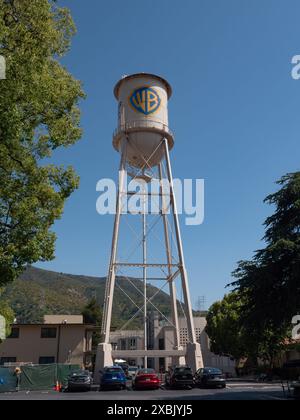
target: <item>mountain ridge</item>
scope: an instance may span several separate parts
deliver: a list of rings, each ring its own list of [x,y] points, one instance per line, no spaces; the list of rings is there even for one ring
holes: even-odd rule
[[[6,300],[14,310],[18,323],[41,323],[45,314],[79,315],[84,308],[94,297],[102,309],[103,307],[106,279],[105,277],[95,277],[83,275],[76,275],[51,271],[29,266],[19,278],[19,279],[7,286],[1,296],[1,300]],[[122,284],[122,288],[139,307],[143,307],[143,283],[141,280],[130,278],[130,282],[123,277],[118,277],[116,282],[114,312],[113,315],[113,326],[118,329],[135,314],[137,310],[136,306],[126,297],[120,289],[118,285]],[[170,296],[164,292],[160,292],[153,300],[154,305],[163,313],[168,317],[170,314]],[[130,328],[138,328],[141,324],[142,313],[130,324]],[[149,297],[153,296],[159,289],[152,285],[148,285],[148,289]]]

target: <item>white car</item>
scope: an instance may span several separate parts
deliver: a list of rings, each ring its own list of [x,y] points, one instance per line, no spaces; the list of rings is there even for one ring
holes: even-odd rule
[[[134,380],[139,370],[139,368],[135,366],[130,366],[128,369],[128,377],[130,377],[130,379]]]

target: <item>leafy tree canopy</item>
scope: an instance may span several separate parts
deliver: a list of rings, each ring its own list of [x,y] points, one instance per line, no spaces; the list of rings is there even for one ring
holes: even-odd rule
[[[212,305],[207,316],[207,324],[206,331],[211,341],[211,349],[215,354],[230,356],[238,360],[242,358],[250,358],[254,363],[258,359],[271,366],[285,346],[285,340],[288,334],[286,329],[272,329],[269,327],[262,327],[258,322],[251,325],[245,321],[244,309],[246,305],[245,299],[235,291],[225,296],[223,300]]]
[[[234,274],[236,281],[233,285],[237,288],[240,294],[246,297],[243,310],[245,322],[251,327],[258,324],[261,329],[267,329],[275,331],[279,334],[284,334],[291,326],[292,317],[300,312],[300,180],[300,172],[285,175],[279,182],[280,190],[266,198],[266,202],[274,206],[276,211],[265,221],[266,232],[265,239],[267,244],[264,249],[257,251],[253,260],[240,262]]]
[[[224,299],[213,304],[209,310],[207,317],[207,324],[206,331],[211,341],[211,349],[215,354],[222,355],[228,355],[238,360],[248,354],[245,334],[240,322],[240,310],[242,303],[238,293],[231,293],[225,296]]]
[[[219,354],[228,354],[238,358],[242,356],[249,356],[254,359],[259,358],[272,365],[276,358],[285,347],[291,331],[291,321],[294,315],[300,312],[300,171],[286,175],[278,182],[280,189],[266,198],[265,202],[274,206],[274,212],[265,222],[265,248],[256,252],[254,258],[250,261],[241,261],[233,274],[236,280],[232,285],[236,290],[225,297],[223,301],[215,303],[209,310],[207,332],[212,342],[212,350]]]
[[[87,324],[95,325],[100,326],[102,321],[102,311],[100,308],[100,306],[95,298],[93,298],[85,307],[82,312],[82,314],[84,318],[84,323]]]
[[[4,317],[6,322],[6,335],[7,337],[10,333],[11,329],[11,327],[10,327],[14,320],[14,312],[6,301],[0,301],[0,316]],[[0,298],[2,292],[0,288]],[[1,344],[1,339],[0,342]]]
[[[81,136],[78,102],[84,96],[80,83],[73,78],[58,60],[68,51],[75,27],[68,10],[58,7],[53,0],[0,0],[0,54],[5,57],[7,69],[6,80],[0,81],[0,271],[0,284],[6,283],[16,278],[26,265],[41,260],[51,260],[54,254],[55,235],[50,230],[55,220],[61,217],[65,201],[78,186],[79,181],[72,168],[58,167],[44,162],[57,148],[74,144]]]

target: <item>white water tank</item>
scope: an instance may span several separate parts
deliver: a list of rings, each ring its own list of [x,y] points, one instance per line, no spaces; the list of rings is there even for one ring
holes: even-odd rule
[[[160,145],[165,137],[168,141],[170,151],[174,145],[174,138],[168,124],[168,101],[172,94],[172,89],[169,83],[161,77],[155,75],[144,73],[141,73],[123,77],[117,84],[114,91],[115,96],[119,102],[118,115],[118,127],[113,136],[113,144],[115,149],[120,152],[123,139],[128,139],[127,148],[127,159],[128,163],[137,168],[145,167],[145,169],[159,164],[163,157],[163,147]]]

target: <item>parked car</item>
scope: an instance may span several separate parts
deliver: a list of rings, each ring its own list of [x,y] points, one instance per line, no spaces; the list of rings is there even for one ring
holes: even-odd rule
[[[117,366],[113,366],[111,367],[106,367],[102,373],[100,381],[100,390],[111,389],[120,389],[118,390],[126,389],[126,385],[127,381],[126,376],[123,369],[121,367]]]
[[[200,387],[207,387],[226,388],[226,380],[225,376],[221,370],[220,369],[207,367],[208,368],[203,368],[198,370],[195,375],[195,384]]]
[[[129,374],[128,372],[129,366],[127,362],[119,362],[121,363],[115,362],[118,367],[122,368],[123,371],[127,379],[129,379]]]
[[[134,380],[139,370],[139,368],[135,366],[130,366],[128,369],[128,375],[129,379]]]
[[[191,389],[194,385],[194,379],[192,371],[190,367],[186,366],[177,366],[169,369],[169,370],[166,374],[166,380],[165,378],[166,386],[167,386],[171,388],[187,388]]]
[[[160,388],[160,380],[158,376],[155,371],[156,370],[150,369],[142,369],[138,371],[136,376],[133,382],[133,388],[137,390],[148,389],[152,389],[156,390]]]
[[[75,372],[71,374],[68,378],[68,382],[67,389],[69,392],[80,391],[91,391],[91,388],[93,384],[93,379],[92,374],[88,371],[83,370],[81,371]]]

